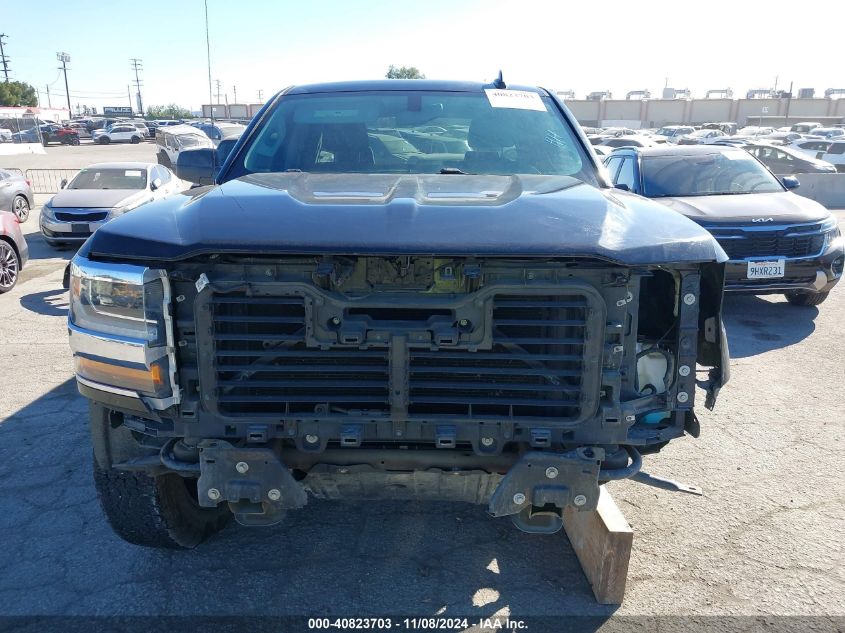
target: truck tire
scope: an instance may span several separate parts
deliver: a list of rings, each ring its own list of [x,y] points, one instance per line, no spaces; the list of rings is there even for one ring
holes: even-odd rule
[[[100,504],[113,531],[127,542],[142,546],[173,549],[185,549],[194,548],[224,528],[231,518],[231,513],[225,503],[215,508],[204,508],[198,505],[196,498],[196,480],[171,473],[154,476],[146,472],[115,469],[111,464],[137,457],[148,455],[150,451],[141,447],[130,430],[119,424],[120,416],[115,416],[99,404],[90,403],[90,425],[94,450],[94,481]]]
[[[830,292],[819,292],[815,293],[811,292],[792,291],[785,294],[786,299],[791,305],[798,306],[816,306],[822,304],[827,298]]]

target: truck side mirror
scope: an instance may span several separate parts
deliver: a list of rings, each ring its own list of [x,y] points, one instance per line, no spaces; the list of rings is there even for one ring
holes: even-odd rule
[[[780,179],[784,187],[789,190],[794,190],[800,186],[800,182],[797,177],[793,176],[784,176]]]
[[[150,187],[151,191],[155,191],[161,187],[162,183],[162,182],[161,178],[156,178],[151,182]]]
[[[176,159],[175,172],[178,178],[200,185],[207,185],[214,184],[216,160],[216,150],[213,148],[199,148],[181,151]]]

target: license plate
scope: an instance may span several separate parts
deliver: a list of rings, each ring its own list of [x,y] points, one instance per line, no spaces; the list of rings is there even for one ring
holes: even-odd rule
[[[780,278],[784,277],[785,271],[785,260],[779,259],[780,260],[760,261],[748,261],[747,274],[747,279],[759,279]]]

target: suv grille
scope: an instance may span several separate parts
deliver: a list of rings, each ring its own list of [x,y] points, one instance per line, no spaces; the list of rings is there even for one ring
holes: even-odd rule
[[[821,231],[821,223],[804,225],[784,226],[762,231],[748,230],[742,227],[707,227],[723,248],[730,259],[734,260],[755,257],[781,257],[794,258],[815,256],[821,252],[824,246],[825,236]]]
[[[599,350],[586,351],[591,299],[575,289],[552,295],[495,295],[492,317],[493,349],[473,352],[456,347],[432,349],[410,348],[408,355],[408,419],[443,417],[482,418],[552,418],[557,421],[575,420],[580,417],[585,384],[595,391],[597,386],[585,376],[597,376],[599,361]],[[303,297],[250,297],[228,294],[211,297],[215,395],[219,413],[230,416],[285,416],[291,414],[341,415],[350,411],[389,415],[391,408],[389,350],[337,346],[327,350],[305,346],[306,311]]]

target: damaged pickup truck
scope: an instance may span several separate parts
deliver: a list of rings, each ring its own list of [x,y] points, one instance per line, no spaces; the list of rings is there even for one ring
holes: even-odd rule
[[[88,240],[71,264],[69,330],[79,390],[89,399],[95,481],[102,507],[115,532],[133,544],[192,548],[223,527],[233,515],[243,525],[271,525],[309,499],[430,499],[483,503],[493,517],[510,516],[520,529],[551,533],[560,528],[563,509],[594,510],[602,482],[641,475],[642,455],[658,451],[674,438],[700,433],[693,405],[698,385],[711,409],[729,371],[721,310],[725,253],[705,230],[676,212],[612,187],[574,119],[553,93],[542,89],[450,82],[390,80],[287,88],[269,101],[222,163],[212,148],[185,152],[176,171],[217,181],[154,203],[105,225]]]

